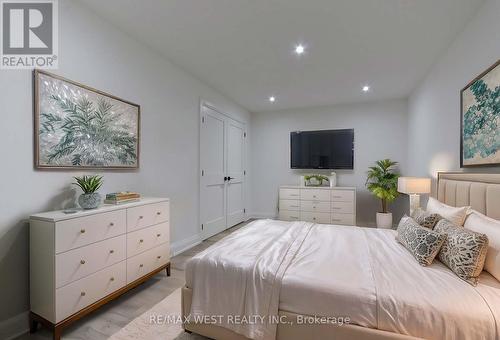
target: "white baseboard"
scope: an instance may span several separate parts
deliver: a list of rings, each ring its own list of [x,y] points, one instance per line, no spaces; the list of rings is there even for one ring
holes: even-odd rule
[[[174,242],[171,245],[171,256],[174,256],[179,254],[201,243],[201,239],[200,235],[197,234],[185,239]]]
[[[0,321],[0,339],[10,340],[28,332],[29,330],[29,313],[27,311],[3,321]]]

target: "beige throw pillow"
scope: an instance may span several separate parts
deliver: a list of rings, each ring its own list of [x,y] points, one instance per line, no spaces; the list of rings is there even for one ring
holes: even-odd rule
[[[500,221],[488,217],[476,211],[473,211],[467,218],[464,225],[465,228],[479,233],[482,233],[488,236],[489,242],[484,268],[488,272],[500,281]]]
[[[445,219],[449,220],[454,224],[458,226],[463,226],[465,220],[468,212],[470,208],[469,206],[459,207],[453,207],[445,204],[429,196],[427,207],[427,212],[441,215]]]

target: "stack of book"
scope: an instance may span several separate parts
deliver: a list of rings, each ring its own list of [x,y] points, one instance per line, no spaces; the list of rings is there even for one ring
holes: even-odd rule
[[[110,193],[106,195],[106,198],[104,202],[106,204],[116,204],[114,205],[133,202],[139,201],[141,197],[139,193],[131,192],[119,192],[115,193]]]

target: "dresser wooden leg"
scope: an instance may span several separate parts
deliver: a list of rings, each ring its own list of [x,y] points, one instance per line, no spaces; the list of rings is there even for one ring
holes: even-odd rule
[[[53,340],[59,340],[61,339],[62,331],[63,330],[62,327],[55,326],[53,332]]]
[[[171,267],[170,263],[169,263],[166,268],[167,277],[168,276],[172,275],[171,274]]]
[[[30,333],[35,333],[37,331],[38,325],[39,322],[33,317],[32,313],[30,313],[29,316],[29,329]]]

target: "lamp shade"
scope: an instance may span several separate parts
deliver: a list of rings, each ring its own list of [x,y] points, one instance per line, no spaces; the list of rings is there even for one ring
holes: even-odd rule
[[[431,178],[403,177],[399,177],[398,180],[398,192],[406,194],[423,194],[431,192]]]

